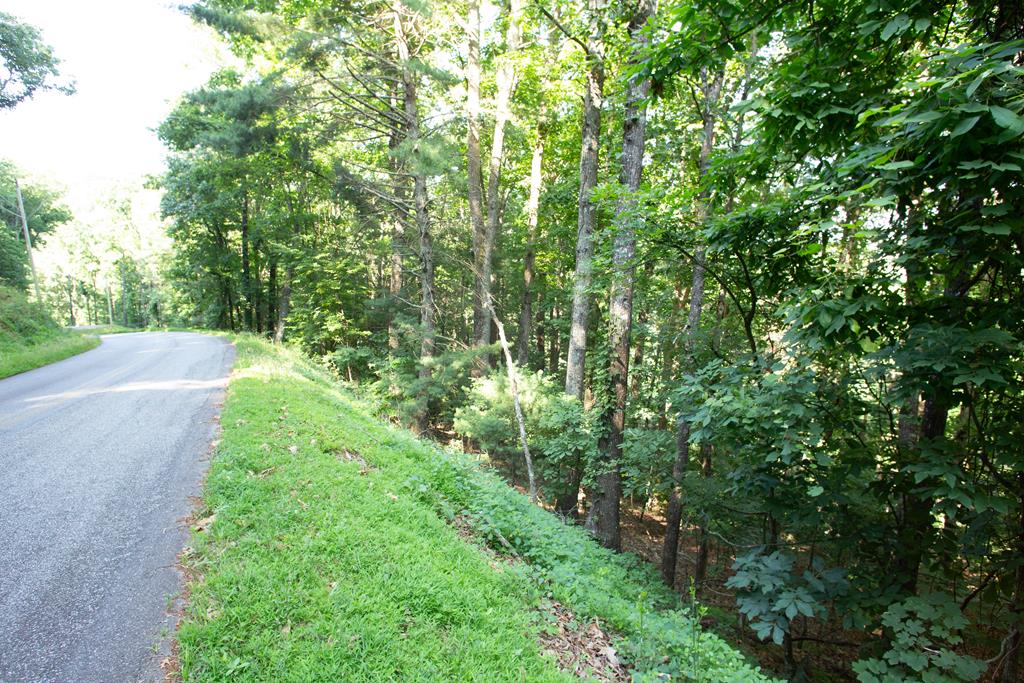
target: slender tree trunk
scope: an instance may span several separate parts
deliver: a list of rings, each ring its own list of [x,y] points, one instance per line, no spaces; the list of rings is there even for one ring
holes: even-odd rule
[[[388,142],[389,150],[389,165],[392,173],[395,198],[398,205],[390,222],[390,251],[388,292],[389,296],[388,319],[388,349],[393,354],[399,347],[400,342],[397,321],[402,285],[402,258],[403,226],[407,215],[405,207],[408,199],[407,180],[402,174],[404,165],[398,155],[402,140],[403,131],[397,126],[391,129]],[[393,88],[389,100],[393,109],[401,115],[404,111],[404,99],[400,100],[397,89]]]
[[[701,590],[706,578],[709,554],[709,517],[706,511],[702,511],[698,535],[698,550],[694,573],[694,582],[697,590]],[[703,478],[710,478],[712,474],[712,447],[707,441],[701,444],[701,473]]]
[[[291,284],[294,277],[294,268],[289,265],[286,269],[284,282],[282,284],[280,294],[278,301],[278,306],[274,336],[275,343],[282,344],[285,336],[285,328],[290,310]]]
[[[546,328],[545,319],[543,308],[538,307],[535,314],[536,318],[534,325],[536,347],[538,360],[537,369],[544,370],[546,365],[546,360],[547,344],[545,328]]]
[[[480,107],[480,0],[469,0],[467,23],[467,98],[466,105],[467,127],[467,176],[469,211],[472,230],[472,243],[474,268],[473,311],[473,346],[488,346],[490,339],[490,319],[486,309],[486,295],[489,290],[489,252],[486,246],[487,238],[487,226],[484,219],[482,160],[479,129]],[[481,376],[486,370],[487,364],[485,359],[478,357],[474,363],[472,371],[474,376]]]
[[[550,374],[554,376],[559,374],[559,366],[561,355],[561,339],[558,327],[559,310],[557,306],[552,306],[549,315],[549,324],[550,326],[548,331],[549,341],[548,365]]]
[[[612,277],[609,305],[609,343],[613,351],[608,375],[612,385],[613,401],[607,416],[608,432],[605,451],[601,454],[603,471],[597,473],[597,486],[588,520],[591,531],[604,546],[617,550],[621,547],[620,525],[621,476],[619,466],[621,459],[625,425],[633,307],[636,244],[635,227],[641,217],[636,197],[642,178],[646,123],[646,101],[650,88],[650,79],[631,79],[627,88],[623,130],[620,181],[622,195],[616,209],[612,258]],[[640,0],[628,25],[634,45],[634,62],[649,44],[645,28],[653,12],[654,0]]]
[[[661,571],[664,581],[674,587],[682,511],[682,480],[688,465],[691,425],[683,417],[679,417],[676,426],[676,454],[672,474],[673,483],[666,509],[666,530],[663,547]],[[701,113],[703,120],[702,142],[698,164],[698,176],[701,182],[707,174],[714,141],[718,102],[724,78],[724,72],[720,71],[712,76],[702,69],[702,85],[703,104]],[[692,365],[694,348],[693,338],[700,323],[704,297],[705,275],[704,261],[705,251],[703,246],[695,250],[689,310],[685,332],[685,365]],[[707,198],[702,194],[695,203],[699,222],[703,222],[706,212],[705,202]]]
[[[576,257],[571,314],[571,325],[567,355],[565,393],[582,401],[584,393],[585,363],[592,277],[594,244],[593,238],[596,216],[596,206],[591,195],[597,184],[601,118],[604,78],[604,14],[606,9],[604,0],[587,0],[589,31],[587,46],[587,62],[588,66],[584,96],[577,227]],[[578,458],[568,470],[565,491],[556,501],[556,510],[563,515],[575,517],[577,512],[579,488],[582,477],[582,461]]]
[[[488,299],[487,307],[493,319],[502,350],[505,358],[508,381],[513,400],[515,414],[519,431],[520,441],[528,476],[530,502],[536,503],[538,494],[532,458],[529,450],[524,416],[521,405],[516,376],[516,367],[504,332],[504,328],[493,308],[493,299]]]
[[[605,5],[604,0],[587,0],[590,32],[587,47],[588,68],[584,98],[580,163],[576,256],[571,317],[571,327],[567,360],[565,392],[582,400],[584,391],[585,358],[590,302],[589,290],[592,282],[593,237],[596,215],[596,207],[591,195],[597,184],[601,118],[604,78],[604,15]]]
[[[74,312],[73,300],[74,288],[72,277],[69,274],[66,279],[67,281],[68,305],[68,325],[72,327],[75,326],[76,322]]]
[[[394,26],[397,51],[402,68],[404,122],[407,140],[411,146],[411,172],[413,179],[413,197],[415,209],[415,218],[419,239],[420,277],[421,300],[420,307],[421,335],[419,404],[416,417],[416,427],[421,434],[428,430],[430,416],[429,385],[433,372],[432,363],[435,352],[436,325],[435,318],[435,294],[434,257],[429,217],[426,173],[421,159],[417,85],[415,74],[409,65],[411,54],[407,24],[402,15],[404,9],[402,3],[396,0],[393,6]]]
[[[535,243],[537,235],[539,210],[539,201],[542,184],[542,165],[544,146],[543,111],[538,125],[532,155],[528,198],[526,207],[527,219],[527,239],[524,260],[522,301],[517,342],[517,362],[520,367],[526,367],[528,360],[528,352],[533,316],[532,306],[535,259]],[[543,341],[540,345],[541,357],[543,357]]]
[[[240,227],[241,231],[241,248],[243,279],[243,295],[245,300],[244,317],[246,331],[253,331],[254,319],[250,256],[249,221],[249,202],[248,193],[244,191],[243,196]]]
[[[278,305],[277,261],[272,255],[269,268],[266,307],[266,327],[269,333],[271,329],[272,321],[276,321]]]
[[[1015,683],[1021,680],[1021,672],[1020,665],[1022,644],[1024,644],[1024,562],[1018,562],[1015,572],[1014,590],[1010,608],[1010,617],[1009,632],[1006,638],[1006,647],[1003,659],[999,683]],[[1019,489],[1018,525],[1016,543],[1018,556],[1024,556],[1024,474],[1018,474],[1017,478]]]
[[[121,280],[121,291],[122,325],[127,328],[129,319],[128,314],[127,300],[126,281],[126,276],[124,262],[122,261],[119,267]]]

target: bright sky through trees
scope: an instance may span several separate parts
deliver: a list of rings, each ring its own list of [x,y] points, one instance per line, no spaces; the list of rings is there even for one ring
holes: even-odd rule
[[[211,33],[193,23],[172,4],[158,0],[99,0],[91,3],[72,0],[5,0],[4,10],[41,29],[44,40],[61,60],[61,73],[76,83],[77,93],[69,96],[54,92],[43,93],[14,109],[0,113],[0,148],[2,155],[30,174],[47,177],[69,189],[68,201],[74,206],[88,201],[86,195],[114,182],[162,171],[163,149],[152,129],[165,117],[180,94],[205,82],[215,67],[220,51]]]

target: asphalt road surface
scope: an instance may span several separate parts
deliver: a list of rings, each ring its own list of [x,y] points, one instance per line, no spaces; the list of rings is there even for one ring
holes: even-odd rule
[[[175,560],[188,535],[183,521],[192,508],[189,498],[199,491],[234,350],[222,338],[186,333],[138,333],[105,336],[99,348],[49,366],[0,381],[0,683],[111,683],[162,680],[160,661],[167,652],[174,621],[169,610],[181,586]]]

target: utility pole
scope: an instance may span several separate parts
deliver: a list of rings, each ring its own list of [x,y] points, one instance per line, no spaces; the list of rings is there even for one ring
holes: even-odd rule
[[[36,301],[41,303],[38,281],[35,268],[31,242],[20,186],[17,179],[15,179],[16,192],[18,204],[27,253],[33,281],[34,290]]]

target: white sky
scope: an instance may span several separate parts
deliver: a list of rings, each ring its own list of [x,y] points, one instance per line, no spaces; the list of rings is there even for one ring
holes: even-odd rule
[[[211,31],[195,25],[168,0],[3,0],[2,10],[42,29],[43,39],[61,60],[61,74],[76,81],[77,93],[71,96],[47,92],[0,114],[0,157],[9,159],[32,176],[43,178],[67,190],[67,200],[73,211],[109,186],[133,181],[146,174],[161,172],[164,149],[153,131],[181,94],[203,84],[224,54]]]

